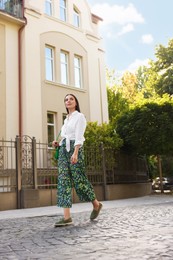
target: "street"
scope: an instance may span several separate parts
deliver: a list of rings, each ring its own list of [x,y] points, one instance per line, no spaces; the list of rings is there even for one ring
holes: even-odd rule
[[[49,214],[41,214],[39,217],[39,208],[37,208],[37,213],[30,217],[24,216],[15,216],[15,213],[20,214],[20,210],[9,211],[12,213],[8,218],[8,212],[0,212],[0,259],[11,259],[15,260],[30,259],[53,259],[68,260],[66,259],[91,260],[100,259],[107,260],[111,259],[118,260],[128,260],[154,259],[158,260],[167,259],[173,259],[173,196],[169,195],[152,195],[147,197],[105,202],[103,200],[103,208],[97,220],[93,221],[89,221],[90,212],[89,207],[92,207],[87,203],[80,203],[74,207],[79,209],[72,212],[73,226],[54,228],[55,221],[62,216],[60,208],[55,215],[55,207],[50,208]],[[79,212],[81,205],[86,209]],[[26,212],[30,212],[27,208]]]

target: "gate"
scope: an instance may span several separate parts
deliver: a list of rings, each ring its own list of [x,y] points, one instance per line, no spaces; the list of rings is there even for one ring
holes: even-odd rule
[[[32,138],[26,135],[25,135],[21,137],[17,136],[16,139],[16,168],[17,188],[17,208],[21,208],[21,195],[22,197],[21,191],[25,189],[36,189],[37,187],[37,178],[36,171],[37,173],[36,158],[36,141],[34,137]]]

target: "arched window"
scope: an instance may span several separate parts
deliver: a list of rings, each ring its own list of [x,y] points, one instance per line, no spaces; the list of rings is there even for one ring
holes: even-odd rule
[[[73,8],[73,25],[76,27],[80,27],[80,13],[76,7],[74,5]]]
[[[45,13],[48,15],[52,16],[52,0],[46,0],[45,3]]]

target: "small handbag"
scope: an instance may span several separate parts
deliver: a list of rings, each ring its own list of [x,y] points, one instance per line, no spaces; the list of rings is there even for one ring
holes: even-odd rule
[[[60,146],[58,145],[55,149],[54,159],[57,161],[59,158],[59,152]],[[59,137],[61,133],[61,131],[60,131],[56,139],[58,142]]]
[[[59,158],[59,152],[60,146],[58,146],[57,148],[56,146],[54,157],[55,160],[58,160]]]

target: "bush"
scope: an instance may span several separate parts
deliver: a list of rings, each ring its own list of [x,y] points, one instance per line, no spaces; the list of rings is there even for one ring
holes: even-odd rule
[[[122,146],[123,145],[123,141],[116,132],[112,125],[110,124],[103,123],[102,125],[98,125],[98,123],[96,122],[88,122],[87,127],[85,133],[85,145],[88,146],[94,146],[99,145],[103,142],[104,146],[112,148],[119,150]]]

